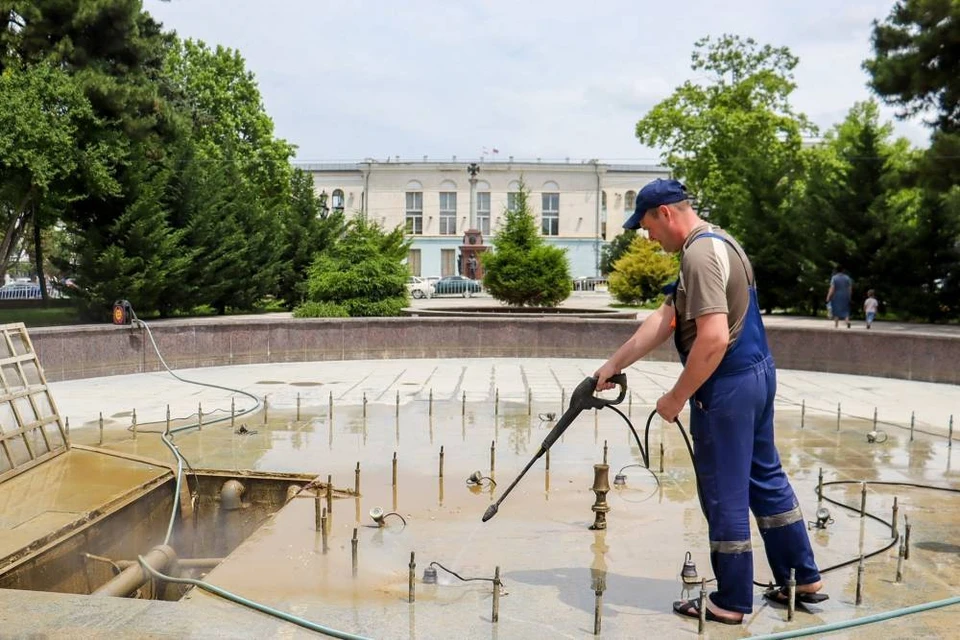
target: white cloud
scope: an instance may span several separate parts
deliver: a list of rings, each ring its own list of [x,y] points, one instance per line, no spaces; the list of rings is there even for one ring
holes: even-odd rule
[[[740,0],[717,3],[700,0],[658,4],[608,0],[586,3],[575,0],[495,0],[468,4],[437,0],[413,0],[400,4],[374,0],[339,1],[285,0],[266,9],[262,0],[172,0],[145,0],[145,8],[179,35],[239,49],[259,81],[266,106],[276,125],[277,134],[298,145],[301,159],[355,159],[390,155],[475,158],[483,147],[499,147],[502,156],[652,160],[656,154],[633,138],[636,120],[690,76],[691,45],[702,36],[734,33],[778,46],[785,45],[801,58],[793,104],[825,129],[841,119],[854,102],[870,97],[861,63],[870,53],[870,21],[887,16],[893,0],[853,0],[841,5],[829,0],[751,2]],[[923,144],[929,132],[915,123],[897,123],[897,132]]]

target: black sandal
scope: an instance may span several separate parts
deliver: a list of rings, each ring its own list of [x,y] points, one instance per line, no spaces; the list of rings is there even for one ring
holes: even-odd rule
[[[805,604],[817,604],[829,599],[829,595],[817,592],[813,593],[809,592],[802,592],[798,590],[795,593],[795,606],[803,609]],[[789,597],[789,588],[784,586],[782,587],[773,587],[764,592],[763,597],[772,603],[783,606],[787,606]]]
[[[698,619],[700,615],[699,604],[699,599],[692,599],[684,601],[675,601],[673,604],[673,611],[681,616]],[[707,621],[717,622],[728,625],[742,625],[742,619],[734,620],[717,616],[708,608],[705,613],[705,617]]]

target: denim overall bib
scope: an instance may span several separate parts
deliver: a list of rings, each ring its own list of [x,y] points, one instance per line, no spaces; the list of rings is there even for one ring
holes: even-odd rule
[[[740,335],[728,350],[717,369],[690,399],[690,423],[701,502],[708,522],[712,568],[717,579],[717,591],[710,596],[716,605],[731,611],[751,613],[753,597],[753,559],[748,511],[753,511],[762,537],[767,558],[777,585],[786,585],[793,567],[797,585],[810,584],[820,579],[798,502],[783,470],[774,442],[773,416],[776,381],[774,362],[769,350],[759,308],[755,281],[749,284],[750,300]],[[728,239],[716,233],[706,232],[692,239],[717,238],[731,246],[744,264],[740,250]],[[681,349],[678,329],[673,335],[681,361],[685,366],[688,354]]]

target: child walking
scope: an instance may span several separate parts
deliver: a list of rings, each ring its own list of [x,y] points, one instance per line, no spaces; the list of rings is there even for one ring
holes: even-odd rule
[[[866,328],[870,329],[878,309],[878,302],[875,297],[875,293],[873,289],[867,291],[867,297],[864,302],[863,307],[866,318]]]

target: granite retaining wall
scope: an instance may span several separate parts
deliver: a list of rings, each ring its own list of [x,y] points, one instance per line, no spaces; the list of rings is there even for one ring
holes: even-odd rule
[[[606,358],[638,327],[634,320],[567,318],[442,318],[306,319],[260,317],[172,320],[150,323],[152,334],[167,364],[174,369],[245,364],[357,359],[517,357],[528,358]],[[766,328],[771,348],[780,368],[866,375],[955,384],[960,382],[960,337],[919,333],[857,332],[775,326]],[[145,327],[106,325],[33,328],[29,334],[49,382],[54,381],[163,370]],[[676,361],[676,355],[670,342],[648,356],[654,360]]]

